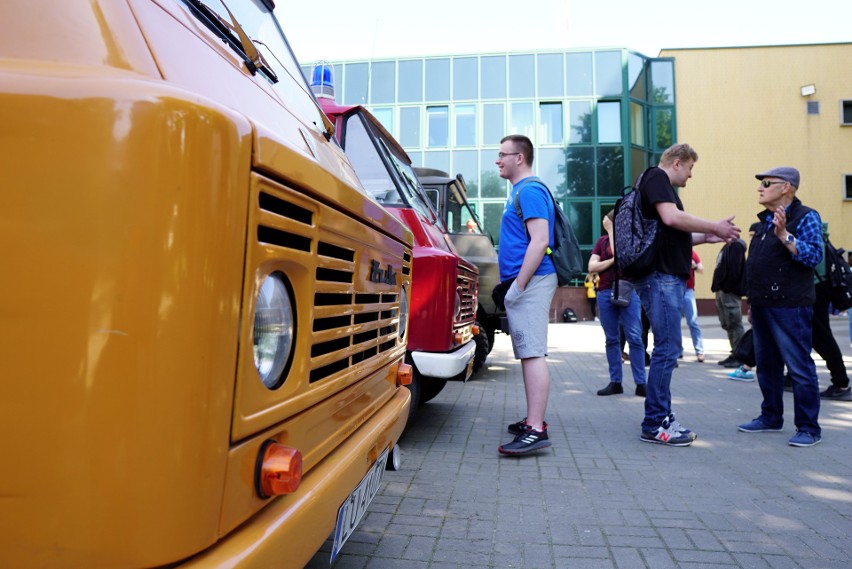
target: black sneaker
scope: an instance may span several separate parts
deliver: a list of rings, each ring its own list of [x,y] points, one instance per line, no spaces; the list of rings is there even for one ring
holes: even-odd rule
[[[738,360],[734,358],[731,358],[727,363],[721,364],[724,366],[723,367],[731,369],[740,367],[740,366],[744,364]]]
[[[603,389],[597,391],[597,395],[602,396],[606,396],[623,393],[623,387],[621,383],[611,382]]]
[[[638,396],[645,397],[646,395],[646,384],[638,384],[637,386],[636,384],[635,395]]]
[[[820,397],[823,399],[842,401],[852,401],[852,390],[849,386],[842,388],[832,385],[831,385],[825,390],[820,393]]]
[[[510,434],[517,435],[524,433],[530,429],[529,425],[525,416],[523,419],[517,422],[508,425],[507,429]],[[544,428],[546,430],[548,426],[547,422],[543,422]]]
[[[721,366],[725,366],[729,363],[734,359],[732,354],[729,354],[729,356],[718,362],[716,363]]]
[[[503,445],[498,448],[498,453],[509,455],[520,455],[529,453],[544,448],[551,446],[546,427],[541,432],[528,427],[526,431],[520,434],[510,443]]]

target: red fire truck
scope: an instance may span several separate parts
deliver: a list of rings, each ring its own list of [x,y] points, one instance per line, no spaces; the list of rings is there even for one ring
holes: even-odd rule
[[[364,106],[341,106],[334,102],[332,68],[319,64],[314,70],[312,85],[322,108],[335,125],[335,135],[352,163],[356,173],[369,194],[393,213],[411,230],[414,236],[411,301],[407,347],[407,361],[414,365],[414,377],[409,387],[412,393],[412,411],[438,394],[450,379],[468,379],[472,372],[476,346],[474,335],[480,333],[475,321],[478,299],[478,268],[458,255],[437,213],[429,202],[407,154],[393,137]]]

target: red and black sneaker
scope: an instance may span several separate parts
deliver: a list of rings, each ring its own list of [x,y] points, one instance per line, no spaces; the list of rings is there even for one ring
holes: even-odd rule
[[[510,434],[517,435],[524,433],[530,429],[530,425],[527,423],[527,419],[525,416],[523,419],[515,423],[509,424],[507,429]],[[546,431],[548,424],[544,421],[543,426],[544,430]]]
[[[529,453],[544,448],[551,446],[546,427],[541,431],[538,431],[529,427],[525,431],[518,434],[512,442],[501,446],[497,449],[499,453],[509,455],[520,455]]]

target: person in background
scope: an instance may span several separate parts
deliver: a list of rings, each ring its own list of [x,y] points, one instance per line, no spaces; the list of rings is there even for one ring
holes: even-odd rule
[[[852,401],[852,391],[841,351],[831,329],[829,313],[831,301],[831,284],[828,279],[824,252],[823,259],[815,268],[815,285],[816,301],[813,308],[812,335],[813,348],[823,359],[830,374],[831,385],[819,394],[822,399],[840,401]],[[822,243],[826,243],[829,237],[828,224],[822,223]]]
[[[703,273],[703,266],[697,253],[693,249],[691,253],[692,258],[690,271],[683,299],[682,313],[690,330],[691,338],[698,362],[702,364],[705,360],[702,335],[698,320],[697,305],[695,297],[695,273]],[[681,344],[680,357],[683,357],[683,347]]]
[[[550,375],[546,360],[549,317],[550,306],[557,286],[555,266],[545,250],[553,246],[553,230],[555,218],[555,205],[548,188],[538,180],[524,181],[533,176],[534,149],[529,137],[521,135],[510,135],[502,138],[496,163],[501,177],[512,182],[512,190],[506,202],[501,220],[498,259],[501,283],[511,283],[505,295],[504,303],[515,357],[520,359],[527,405],[527,417],[509,425],[508,431],[515,436],[513,441],[497,448],[501,454],[520,455],[551,446],[544,419],[549,395]],[[515,197],[523,185],[519,198],[523,219],[515,212]]]
[[[761,221],[750,244],[746,263],[747,289],[754,340],[757,377],[763,397],[760,416],[747,423],[739,425],[738,429],[745,433],[779,432],[783,426],[784,365],[788,368],[793,381],[794,419],[797,433],[788,441],[791,446],[808,447],[821,442],[821,430],[818,420],[820,401],[817,372],[811,355],[813,306],[815,301],[814,269],[823,257],[822,225],[818,212],[804,205],[796,196],[800,181],[799,171],[791,167],[778,167],[756,175],[758,181],[758,202],[766,209],[757,215]]]
[[[599,275],[595,272],[590,271],[585,278],[584,285],[586,289],[587,297],[590,307],[591,314],[594,321],[598,321],[597,306],[597,291],[599,279]]]
[[[681,324],[681,311],[686,283],[690,271],[692,246],[701,243],[729,241],[739,237],[740,231],[733,223],[733,216],[714,222],[686,213],[675,187],[685,188],[698,158],[697,152],[687,144],[677,144],[668,148],[662,155],[658,166],[647,170],[638,186],[644,218],[657,220],[661,229],[657,238],[661,244],[657,249],[652,272],[633,281],[651,325],[654,343],[646,384],[645,412],[641,427],[640,441],[675,446],[688,446],[697,438],[696,434],[676,420],[672,411],[671,378],[682,345]]]
[[[742,365],[733,355],[740,340],[745,332],[743,324],[742,299],[746,292],[745,271],[745,260],[746,244],[744,240],[738,239],[725,245],[720,251],[717,257],[711,286],[711,290],[715,295],[715,302],[720,325],[727,334],[731,351],[729,356],[717,363],[723,367],[738,368]]]
[[[630,348],[629,354],[636,395],[644,397],[646,393],[646,376],[644,364],[645,349],[642,340],[641,308],[639,299],[635,292],[631,290],[631,300],[627,306],[619,306],[612,303],[615,276],[614,259],[611,245],[613,209],[603,219],[603,224],[606,234],[601,236],[594,246],[588,265],[589,274],[594,272],[600,275],[598,286],[598,308],[600,315],[600,322],[605,334],[605,347],[610,381],[608,385],[596,393],[601,397],[623,393],[622,379],[623,373],[622,349],[620,343],[620,332],[622,330]]]

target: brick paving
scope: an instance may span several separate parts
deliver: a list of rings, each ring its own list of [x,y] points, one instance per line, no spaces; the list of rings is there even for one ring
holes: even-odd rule
[[[760,399],[758,384],[730,381],[717,363],[729,353],[727,340],[715,317],[700,317],[708,362],[695,363],[688,332],[684,327],[685,355],[672,379],[673,407],[680,421],[700,436],[691,447],[673,448],[639,442],[644,400],[634,395],[629,366],[625,366],[625,394],[600,398],[594,393],[608,382],[601,326],[596,322],[551,325],[549,361],[552,379],[548,418],[553,447],[525,457],[500,457],[497,446],[512,439],[505,427],[525,414],[520,365],[512,356],[509,338],[499,333],[486,367],[466,384],[452,383],[421,411],[399,442],[403,452],[402,470],[386,473],[382,489],[334,565],[335,569],[447,569],[476,568],[563,569],[769,568],[846,569],[852,567],[852,402],[823,402],[820,417],[824,442],[812,448],[793,448],[786,443],[795,431],[792,421],[792,394],[785,394],[788,412],[783,433],[738,433],[736,426],[759,415]],[[846,318],[832,318],[832,326],[851,372],[852,359]],[[330,539],[307,567],[329,568]],[[816,359],[822,387],[829,383],[824,363]]]

